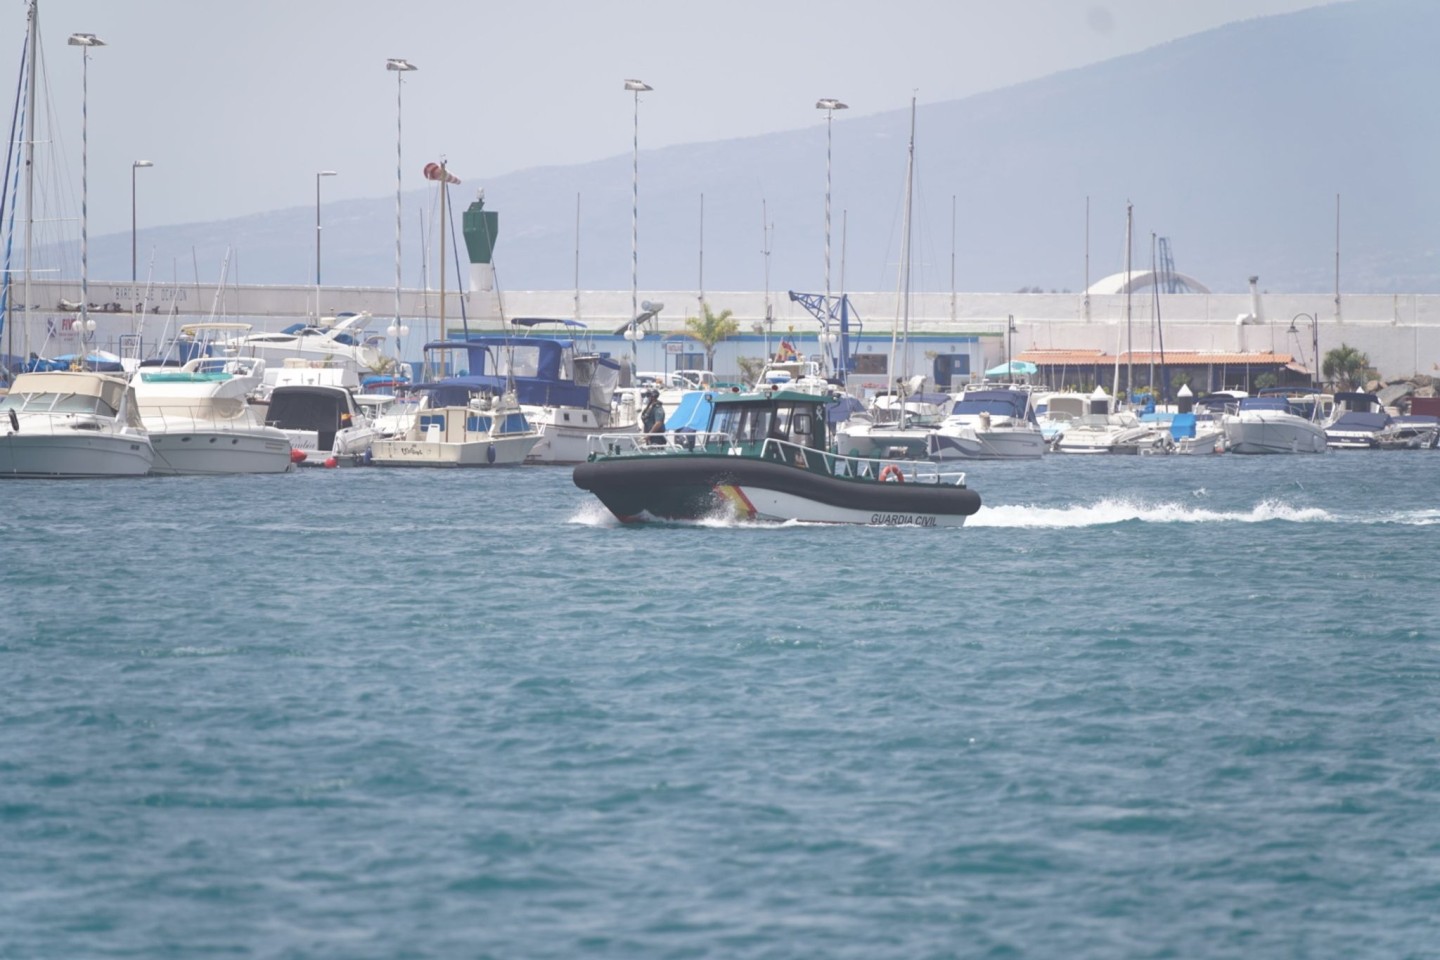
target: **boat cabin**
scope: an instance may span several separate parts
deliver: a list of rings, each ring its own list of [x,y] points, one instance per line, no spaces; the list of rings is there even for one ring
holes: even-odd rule
[[[728,435],[745,454],[758,454],[767,439],[776,439],[807,448],[825,450],[830,441],[826,411],[828,398],[811,393],[788,390],[776,390],[751,393],[717,393],[712,396],[712,410],[707,433]]]

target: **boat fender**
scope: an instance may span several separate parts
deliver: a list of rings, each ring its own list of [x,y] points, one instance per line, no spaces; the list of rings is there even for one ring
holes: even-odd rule
[[[882,482],[887,482],[904,483],[904,478],[903,473],[900,467],[894,464],[888,464],[880,471],[878,479]]]
[[[304,461],[307,457],[306,451],[296,448],[292,448],[290,455],[290,459],[292,463],[298,464]]]
[[[336,457],[330,456],[324,462],[324,467],[332,469],[338,467],[338,461]]]

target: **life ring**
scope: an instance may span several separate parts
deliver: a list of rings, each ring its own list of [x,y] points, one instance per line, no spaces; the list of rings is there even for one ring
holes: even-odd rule
[[[878,478],[880,482],[887,482],[904,483],[904,476],[900,467],[894,464],[887,464],[880,472]]]

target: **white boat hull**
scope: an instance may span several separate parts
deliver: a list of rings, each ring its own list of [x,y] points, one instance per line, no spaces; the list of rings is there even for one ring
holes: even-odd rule
[[[540,437],[524,459],[529,463],[554,464],[577,464],[585,461],[589,453],[589,438],[600,433],[610,434],[639,433],[638,424],[620,425],[601,425],[590,411],[561,407],[527,407],[522,408],[530,424],[539,431]]]
[[[150,434],[155,456],[151,472],[157,475],[215,475],[284,473],[293,469],[290,440],[282,430],[265,428],[255,431],[197,426],[191,429],[173,429]]]
[[[1283,413],[1259,412],[1226,417],[1224,424],[1227,450],[1232,453],[1253,455],[1264,454],[1324,453],[1327,448],[1327,437],[1321,426],[1303,418]]]
[[[69,431],[62,433],[11,433],[0,437],[0,476],[16,478],[87,478],[144,476],[150,472],[153,461],[153,450],[149,439],[141,435]]]
[[[477,441],[453,442],[401,439],[375,440],[370,449],[370,463],[379,466],[414,467],[486,467],[520,465],[540,438],[538,434],[532,434]]]
[[[884,527],[958,528],[964,525],[966,515],[922,514],[905,514],[852,509],[761,487],[735,485],[724,492],[736,505],[736,515],[744,518],[772,522],[832,523]]]
[[[930,435],[927,451],[930,459],[939,460],[1037,459],[1043,456],[1046,444],[1040,430],[1007,430],[985,431],[968,430],[950,431],[941,428]]]

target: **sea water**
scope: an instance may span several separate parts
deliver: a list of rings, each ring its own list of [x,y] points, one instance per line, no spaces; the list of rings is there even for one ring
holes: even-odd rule
[[[961,531],[724,523],[622,528],[559,467],[469,471],[309,470],[287,476],[3,483],[0,673],[0,957],[648,958],[675,957],[1440,957],[1440,548],[1440,453],[1398,452],[1264,457],[1060,457],[970,469],[985,506]]]

